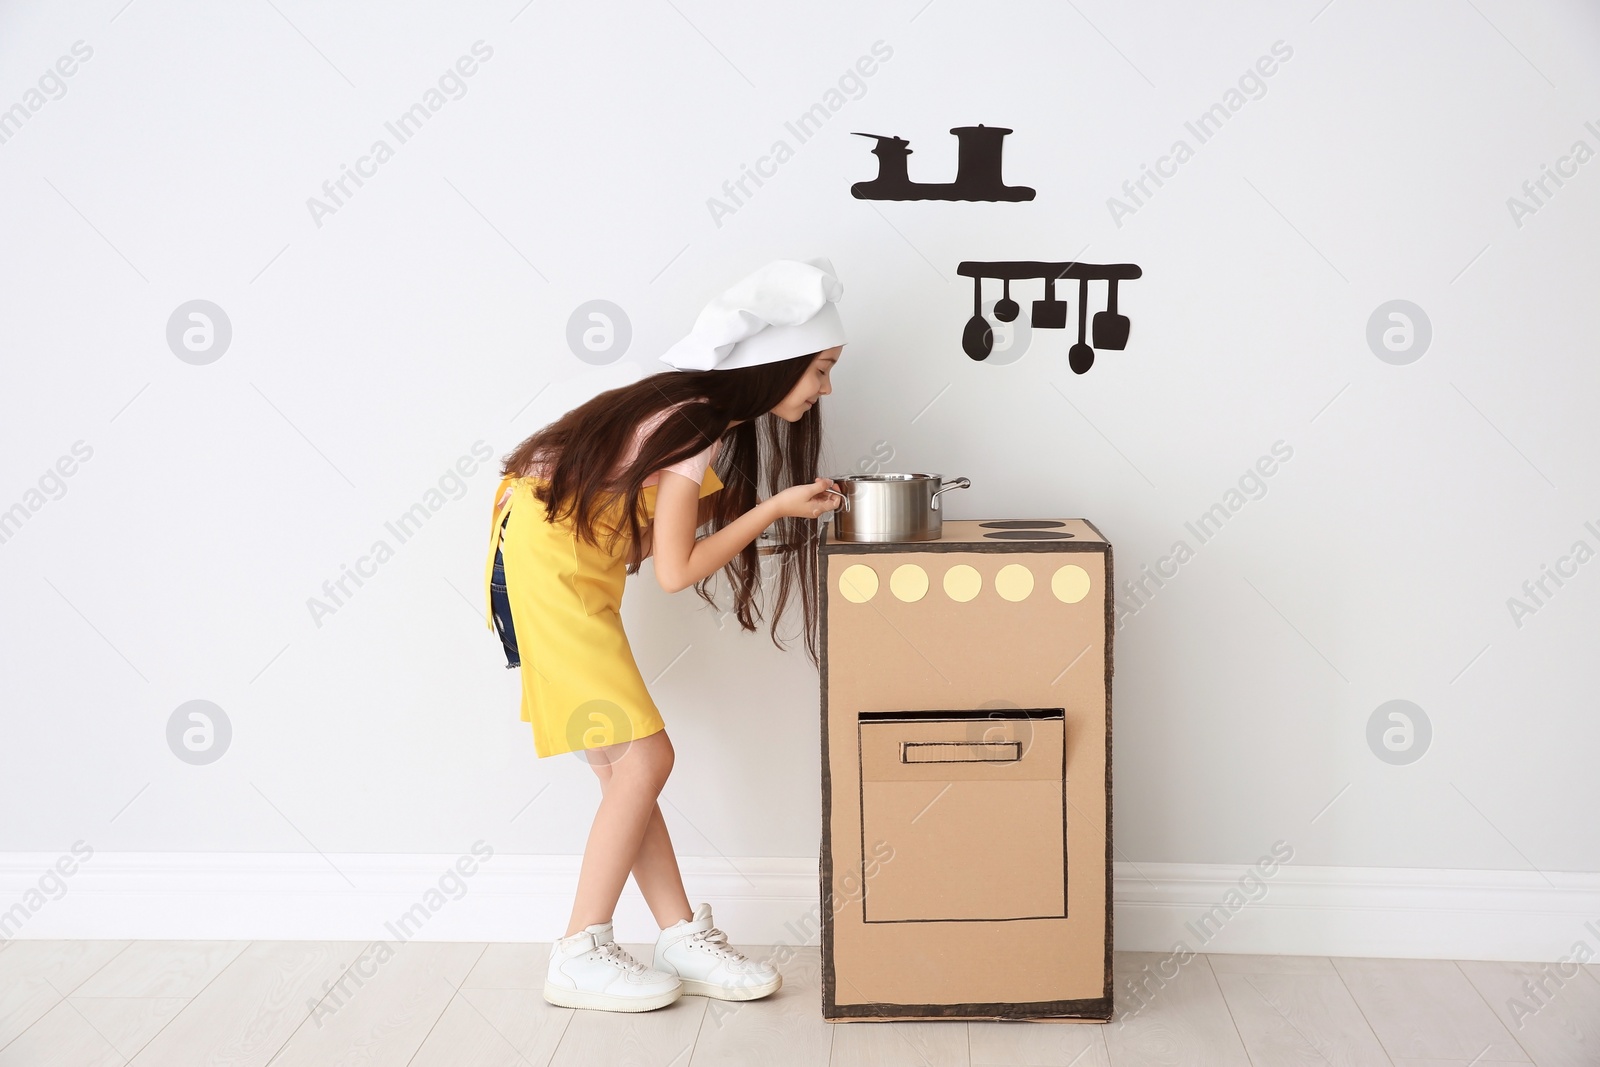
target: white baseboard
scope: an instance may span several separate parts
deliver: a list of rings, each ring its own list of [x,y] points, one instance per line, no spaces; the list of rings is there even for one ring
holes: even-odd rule
[[[55,853],[0,853],[0,938],[548,941],[565,929],[579,857],[497,854],[477,864],[471,877],[450,876],[459,857],[447,855],[260,853],[189,854],[97,852],[58,882],[40,881],[59,859]],[[1116,949],[1169,953],[1180,940],[1191,951],[1242,953],[1554,961],[1570,955],[1579,940],[1600,951],[1600,874],[1384,868],[1282,867],[1258,884],[1240,882],[1244,866],[1118,862],[1114,874]],[[710,901],[719,923],[744,945],[817,944],[821,911],[815,858],[684,858],[680,862],[692,901]],[[614,917],[620,941],[653,941],[656,925],[631,882]]]
[[[1240,884],[1246,866],[1138,862],[1114,864],[1115,938],[1117,950],[1171,952],[1178,942],[1194,952],[1537,961],[1571,958],[1575,942],[1586,941],[1591,952],[1600,956],[1600,874],[1528,871],[1279,866],[1271,877]],[[1230,899],[1232,904],[1255,898],[1230,913],[1210,910]]]
[[[457,855],[268,853],[95,853],[64,880],[60,899],[47,899],[19,924],[14,907],[60,857],[41,853],[0,853],[0,938],[467,941],[545,942],[565,932],[582,857],[498,853],[466,866],[473,874],[459,875]],[[717,922],[747,944],[817,944],[820,914],[816,859],[683,857],[679,863],[692,901],[711,901]],[[631,879],[614,915],[617,939],[625,943],[654,940],[657,927]]]

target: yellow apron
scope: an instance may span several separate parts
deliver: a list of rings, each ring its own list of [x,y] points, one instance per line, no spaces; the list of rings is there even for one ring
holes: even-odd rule
[[[598,527],[602,546],[591,546],[578,539],[567,522],[550,524],[533,489],[543,478],[507,476],[495,490],[485,582],[487,627],[494,629],[490,587],[496,550],[502,551],[506,587],[521,666],[521,719],[531,723],[537,756],[542,757],[623,742],[661,731],[665,725],[635,662],[619,615],[626,577],[626,538],[619,540],[614,556],[602,544],[620,516],[620,498],[604,509]],[[706,469],[698,495],[703,498],[724,487],[711,468]],[[642,487],[641,500],[647,520],[653,520],[657,485]],[[503,510],[498,503],[509,485],[513,494]],[[511,514],[502,538],[501,521]]]

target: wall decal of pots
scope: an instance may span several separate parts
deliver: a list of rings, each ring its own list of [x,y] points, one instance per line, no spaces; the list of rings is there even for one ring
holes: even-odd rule
[[[1002,281],[1003,298],[995,303],[993,314],[1001,322],[1013,322],[1021,312],[1020,305],[1010,297],[1010,282],[1025,279],[1043,279],[1044,297],[1031,303],[1030,322],[1032,329],[1066,329],[1069,303],[1056,297],[1056,281],[1078,281],[1077,342],[1069,349],[1069,365],[1076,374],[1086,373],[1094,363],[1096,350],[1123,351],[1128,343],[1131,326],[1129,318],[1117,311],[1118,282],[1141,278],[1143,270],[1136,264],[1096,264],[1073,262],[1012,261],[963,261],[958,265],[957,274],[974,278],[974,312],[963,330],[962,349],[972,360],[983,361],[993,350],[993,327],[983,316],[982,281],[986,278]],[[1090,281],[1104,281],[1107,286],[1106,309],[1094,314],[1092,328],[1093,344],[1088,343],[1088,289]]]
[[[909,141],[900,137],[865,133],[853,134],[876,139],[873,155],[878,158],[879,172],[874,180],[852,184],[851,191],[855,198],[873,200],[901,200],[994,201],[1017,202],[1034,200],[1035,191],[1032,187],[1007,185],[1002,176],[1003,139],[1012,129],[980,125],[957,127],[949,131],[959,139],[957,176],[952,183],[920,183],[911,181],[908,172]]]

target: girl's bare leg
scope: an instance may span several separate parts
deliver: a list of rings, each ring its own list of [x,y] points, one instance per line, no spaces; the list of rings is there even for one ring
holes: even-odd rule
[[[692,913],[667,827],[657,804],[632,869],[632,874],[658,925],[663,929],[678,921],[692,919]]]
[[[664,730],[622,744],[585,752],[602,785],[602,798],[588,837],[567,937],[588,926],[610,920],[630,869],[662,926],[690,915],[669,837],[656,801],[673,765],[674,751]]]

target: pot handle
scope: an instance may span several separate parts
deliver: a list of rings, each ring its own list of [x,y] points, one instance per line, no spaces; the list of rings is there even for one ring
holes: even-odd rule
[[[833,489],[825,489],[821,491],[827,493],[831,493],[840,497],[841,501],[841,510],[849,511],[849,498],[840,491]]]
[[[949,484],[944,485],[932,495],[931,505],[934,510],[939,510],[939,505],[938,496],[944,492],[954,489],[961,489],[970,488],[971,484],[970,479],[963,477],[953,478]]]

